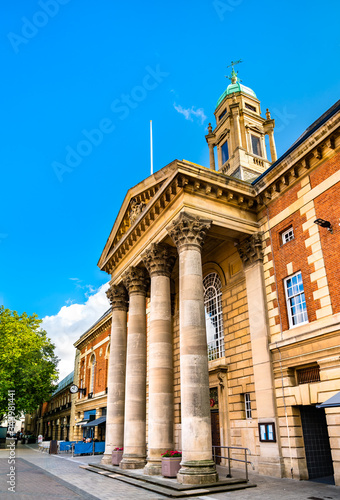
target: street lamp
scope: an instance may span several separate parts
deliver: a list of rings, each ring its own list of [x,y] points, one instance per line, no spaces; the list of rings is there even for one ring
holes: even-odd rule
[[[331,224],[330,222],[320,218],[317,219],[313,222],[321,227],[326,228],[331,234],[333,233],[333,229]]]

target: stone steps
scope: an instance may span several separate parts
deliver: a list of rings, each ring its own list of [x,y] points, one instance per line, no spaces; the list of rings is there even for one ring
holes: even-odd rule
[[[186,485],[180,484],[174,479],[170,479],[159,476],[148,476],[140,472],[129,470],[123,470],[118,467],[108,465],[92,464],[79,466],[80,468],[114,479],[145,489],[174,498],[186,497],[191,496],[233,491],[257,486],[256,484],[248,482],[244,479],[229,478],[221,480],[216,483],[207,485]]]

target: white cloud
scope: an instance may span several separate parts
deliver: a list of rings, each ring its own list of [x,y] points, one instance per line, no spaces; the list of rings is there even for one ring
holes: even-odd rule
[[[74,368],[75,349],[73,345],[76,340],[99,319],[110,306],[105,292],[108,288],[108,282],[96,290],[90,285],[81,287],[88,290],[86,295],[87,301],[83,304],[74,304],[63,306],[57,314],[53,316],[47,316],[43,318],[43,322],[41,326],[46,331],[48,336],[56,346],[55,353],[60,359],[58,367],[60,373],[59,377],[59,381],[69,374]]]
[[[193,117],[194,117],[200,120],[202,125],[207,118],[204,112],[203,108],[201,108],[195,109],[193,105],[191,108],[184,108],[180,105],[176,105],[176,103],[174,103],[174,107],[177,112],[184,115],[185,119],[188,120],[193,121]]]

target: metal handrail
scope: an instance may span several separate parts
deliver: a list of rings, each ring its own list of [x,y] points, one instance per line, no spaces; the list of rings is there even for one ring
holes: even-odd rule
[[[216,459],[219,458],[227,459],[228,461],[228,472],[227,477],[232,477],[231,472],[231,460],[244,463],[245,467],[246,481],[249,482],[248,471],[248,464],[250,464],[251,465],[253,470],[255,469],[254,464],[250,461],[247,460],[247,452],[250,456],[251,455],[251,451],[247,448],[231,446],[215,446],[215,445],[211,448],[213,448],[213,458],[216,464]],[[244,460],[240,459],[232,458],[231,455],[230,450],[243,450],[244,452]],[[217,455],[215,451],[215,449],[217,449],[221,450],[222,448],[227,450],[227,454],[228,456]]]

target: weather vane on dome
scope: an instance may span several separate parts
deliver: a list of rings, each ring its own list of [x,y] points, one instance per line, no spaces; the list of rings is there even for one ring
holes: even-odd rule
[[[231,64],[227,66],[228,68],[231,67],[232,69],[231,76],[226,76],[226,78],[230,79],[233,84],[236,83],[238,82],[236,81],[242,81],[240,80],[239,80],[237,76],[238,72],[239,71],[235,72],[234,67],[236,65],[243,62],[242,60],[237,60],[239,61],[231,61]]]

